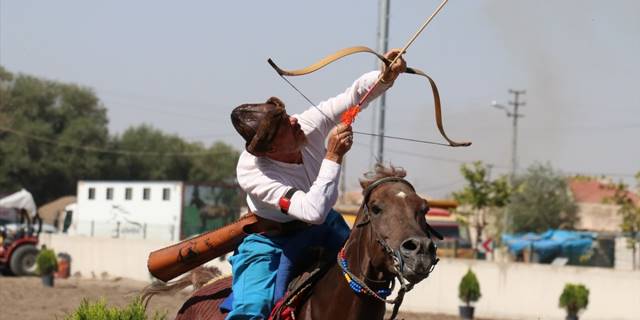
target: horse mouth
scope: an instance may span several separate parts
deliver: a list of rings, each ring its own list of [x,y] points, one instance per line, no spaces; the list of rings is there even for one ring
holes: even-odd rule
[[[402,277],[404,277],[409,283],[414,284],[418,283],[428,277],[433,270],[438,259],[434,256],[425,256],[423,257],[417,257],[413,259],[406,259],[405,257],[404,265],[401,271]]]

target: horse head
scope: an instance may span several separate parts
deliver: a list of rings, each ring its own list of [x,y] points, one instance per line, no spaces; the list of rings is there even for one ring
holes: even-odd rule
[[[369,241],[361,241],[369,261],[369,274],[365,275],[368,279],[385,280],[398,278],[403,286],[416,284],[427,277],[438,262],[436,255],[436,246],[432,237],[442,237],[426,223],[425,215],[429,208],[428,202],[417,194],[411,184],[404,179],[405,171],[398,168],[387,168],[380,166],[366,179],[361,180],[364,198],[354,227],[355,231],[350,238],[367,236]]]

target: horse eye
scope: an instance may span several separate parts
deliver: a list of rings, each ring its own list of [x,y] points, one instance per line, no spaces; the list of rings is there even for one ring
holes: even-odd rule
[[[380,206],[374,205],[371,207],[371,211],[376,215],[381,213],[382,212],[382,208],[378,207]]]
[[[427,206],[424,207],[419,210],[418,209],[417,215],[420,216],[426,216],[428,212],[431,209]]]

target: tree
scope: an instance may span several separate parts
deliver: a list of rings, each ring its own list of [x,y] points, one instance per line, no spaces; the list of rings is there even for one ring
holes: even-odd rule
[[[640,233],[640,204],[634,201],[629,190],[627,185],[623,183],[620,183],[614,186],[615,193],[611,199],[605,199],[606,202],[612,202],[619,206],[618,212],[622,217],[622,221],[620,227],[622,231],[627,236],[627,245],[632,251],[632,267],[634,270],[638,268],[638,264],[636,258],[636,246],[639,241],[638,236]],[[640,172],[635,176],[638,182],[638,186],[640,186]]]
[[[514,179],[514,185],[507,208],[510,221],[510,231],[517,232],[542,232],[552,228],[572,229],[578,221],[576,204],[569,192],[566,180],[563,176],[557,173],[548,165],[535,164],[530,167],[524,175],[518,176]]]
[[[0,65],[0,127],[7,125],[8,121],[8,117],[5,113],[8,103],[9,91],[7,88],[13,79],[13,75]]]
[[[497,217],[498,209],[504,207],[507,203],[510,193],[506,177],[502,177],[493,181],[489,181],[488,173],[491,168],[478,161],[469,166],[466,164],[462,165],[460,171],[468,184],[460,191],[453,193],[453,197],[461,204],[457,212],[466,217],[473,217],[472,223],[476,231],[476,250],[477,248],[477,243],[481,243],[483,231],[489,223],[489,216]]]
[[[114,152],[108,155],[111,172],[105,172],[105,177],[112,179],[135,180],[187,180],[192,163],[192,154],[203,151],[200,147],[190,145],[177,136],[167,134],[149,125],[140,125],[128,128],[121,136],[116,136],[112,138],[110,147]]]
[[[190,143],[175,135],[167,134],[148,125],[142,125],[130,128],[121,135],[110,137],[107,126],[108,122],[105,108],[91,89],[76,85],[47,80],[21,74],[13,75],[0,65],[0,160],[0,192],[11,192],[23,188],[30,190],[39,205],[64,195],[75,194],[78,180],[108,180],[112,179],[131,180],[176,180],[206,182],[216,181],[235,182],[235,166],[239,153],[230,146],[220,142],[208,148],[199,143]]]
[[[207,149],[202,150],[207,152],[203,156],[195,157],[191,168],[189,172],[189,180],[194,182],[211,181],[215,181],[231,183],[235,181],[236,176],[235,171],[236,166],[240,153],[227,144],[221,142],[217,142]]]
[[[187,143],[178,136],[166,134],[148,125],[141,125],[127,129],[121,136],[113,138],[111,147],[114,151],[109,157],[110,173],[104,174],[112,179],[126,179],[143,180],[147,179],[160,180],[174,180],[204,182],[210,182],[219,181],[233,183],[235,179],[235,167],[240,153],[221,141],[214,144],[209,148],[205,148],[201,143]]]
[[[76,183],[79,178],[99,178],[100,172],[101,155],[93,152],[87,152],[86,148],[103,148],[108,140],[106,109],[100,104],[98,99],[90,89],[75,85],[40,79],[26,75],[13,75],[0,67],[0,159],[0,190],[11,192],[24,187],[33,193],[37,203],[43,203],[63,195],[75,193]]]

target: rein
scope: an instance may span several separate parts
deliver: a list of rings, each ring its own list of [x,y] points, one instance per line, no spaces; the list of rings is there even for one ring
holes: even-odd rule
[[[404,266],[404,261],[399,250],[392,249],[384,239],[380,237],[375,228],[371,222],[368,206],[369,197],[373,190],[382,184],[390,182],[401,182],[408,186],[415,192],[414,188],[409,182],[402,178],[398,177],[386,177],[375,181],[368,186],[365,190],[362,208],[362,212],[366,219],[355,226],[359,228],[370,224],[376,242],[383,247],[385,254],[393,259],[395,274],[391,281],[390,288],[380,289],[376,291],[370,288],[366,285],[365,281],[360,279],[349,270],[345,252],[346,243],[337,255],[337,262],[342,270],[343,274],[351,289],[357,294],[365,294],[385,303],[394,305],[393,311],[390,320],[394,320],[397,315],[399,308],[402,303],[405,293],[412,289],[414,284],[408,282],[402,274]],[[387,299],[394,289],[396,277],[400,283],[400,288],[395,299]],[[433,271],[439,260],[437,256],[432,263],[426,277]],[[432,229],[429,225],[427,229]],[[431,239],[431,233],[428,234]]]

